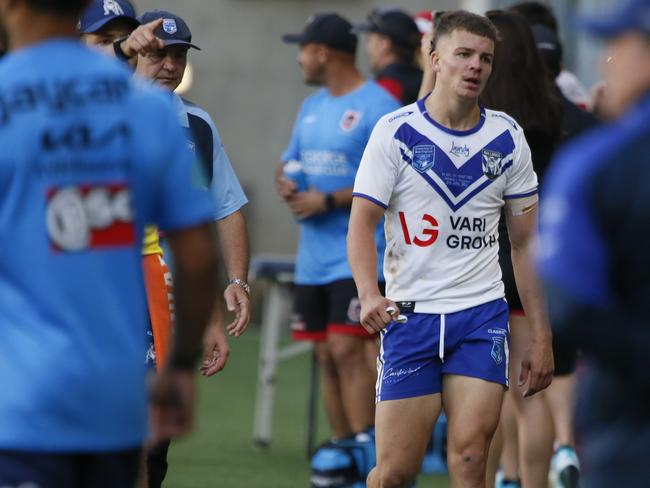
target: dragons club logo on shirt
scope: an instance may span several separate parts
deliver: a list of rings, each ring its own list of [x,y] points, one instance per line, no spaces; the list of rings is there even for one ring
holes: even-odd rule
[[[340,124],[340,128],[344,131],[348,132],[354,130],[358,125],[362,117],[362,113],[358,111],[352,110],[346,110],[341,119]]]

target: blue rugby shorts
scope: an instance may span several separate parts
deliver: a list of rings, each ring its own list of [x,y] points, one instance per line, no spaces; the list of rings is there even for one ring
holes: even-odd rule
[[[442,392],[442,378],[445,373],[478,378],[508,386],[509,337],[508,306],[505,299],[498,299],[472,308],[449,314],[402,313],[409,318],[405,324],[391,322],[381,333],[381,346],[378,361],[378,375],[376,389],[376,402],[420,396]]]

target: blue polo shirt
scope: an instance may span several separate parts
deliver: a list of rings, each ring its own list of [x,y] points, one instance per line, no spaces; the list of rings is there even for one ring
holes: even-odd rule
[[[367,81],[362,86],[343,96],[333,96],[325,89],[320,90],[305,100],[297,116],[289,144],[282,156],[284,162],[299,160],[304,168],[308,185],[319,191],[327,193],[346,188],[352,188],[362,155],[375,124],[382,116],[399,108],[399,103],[374,81]],[[295,280],[296,284],[319,285],[353,277],[347,260],[346,241],[350,209],[338,208],[329,212],[299,221],[300,233],[297,255]],[[379,225],[376,238],[378,249],[378,276],[383,277],[383,257],[385,246],[383,227]]]

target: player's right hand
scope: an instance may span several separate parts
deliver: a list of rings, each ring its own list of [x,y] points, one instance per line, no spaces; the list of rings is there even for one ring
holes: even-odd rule
[[[134,30],[121,44],[122,50],[127,57],[131,58],[137,55],[144,55],[164,49],[164,41],[157,37],[154,33],[156,29],[162,25],[164,19],[160,18],[146,24],[141,25]]]
[[[529,384],[522,395],[525,397],[529,397],[541,391],[549,386],[552,382],[554,369],[554,361],[551,337],[548,333],[532,340],[525,354],[521,364],[521,370],[519,378],[519,387]]]
[[[372,334],[383,330],[387,325],[398,317],[400,313],[399,309],[396,303],[380,295],[367,299],[361,301],[361,324],[367,332]],[[390,307],[393,311],[392,314],[387,311]]]
[[[276,176],[276,188],[279,195],[286,201],[290,200],[296,192],[296,182],[285,177],[281,174],[276,175]]]

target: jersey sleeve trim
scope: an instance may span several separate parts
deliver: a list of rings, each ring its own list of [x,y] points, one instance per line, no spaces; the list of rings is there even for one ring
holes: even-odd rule
[[[248,200],[245,196],[237,201],[231,205],[222,209],[219,209],[214,215],[214,221],[218,221],[230,216],[234,213],[241,210],[248,202]]]
[[[535,188],[535,189],[528,192],[518,194],[508,195],[504,195],[504,200],[523,198],[524,198],[538,194],[538,188]]]
[[[388,209],[388,206],[380,201],[370,196],[363,193],[355,192],[353,192],[352,195],[354,197],[360,197],[372,202],[381,207],[385,210]]]

